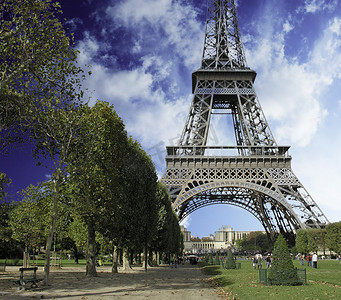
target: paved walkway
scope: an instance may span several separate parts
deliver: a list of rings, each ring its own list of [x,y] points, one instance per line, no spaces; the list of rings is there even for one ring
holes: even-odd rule
[[[0,299],[88,299],[86,300],[99,299],[175,299],[189,300],[200,299],[220,299],[216,290],[209,285],[205,280],[206,276],[202,274],[198,267],[187,264],[176,269],[168,266],[164,266],[149,268],[147,273],[141,268],[137,267],[128,272],[123,272],[119,270],[120,274],[112,274],[109,267],[102,267],[98,268],[98,277],[94,278],[89,278],[85,277],[85,268],[81,267],[68,268],[66,267],[59,270],[53,270],[50,276],[52,285],[46,288],[41,286],[37,288],[29,290],[19,290],[11,280],[19,277],[18,267],[7,267],[5,273],[0,273]],[[38,277],[42,277],[42,271],[38,269]]]

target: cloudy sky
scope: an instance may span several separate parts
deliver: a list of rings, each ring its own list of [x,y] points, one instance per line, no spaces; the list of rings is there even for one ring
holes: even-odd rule
[[[238,0],[238,18],[248,66],[257,72],[255,88],[270,127],[278,145],[291,145],[292,165],[293,171],[331,222],[341,221],[341,160],[340,156],[341,138],[341,1],[335,0]],[[151,156],[160,176],[165,170],[165,145],[174,145],[181,134],[192,99],[191,90],[191,73],[200,67],[205,30],[206,0],[62,0],[61,5],[69,32],[75,33],[75,47],[80,50],[79,63],[91,65],[92,75],[86,82],[88,100],[93,103],[98,99],[111,102],[125,123],[128,134],[137,139]],[[230,225],[236,230],[263,230],[260,224],[250,213],[234,207],[217,205],[195,211],[185,223],[193,235],[204,236],[217,230],[223,225]],[[210,144],[226,144],[234,138],[223,133],[224,120],[216,119],[211,132]],[[12,174],[13,184],[18,187],[20,181],[37,180],[28,169],[30,165],[28,157],[12,160],[9,156],[8,161],[15,170],[14,164],[23,168],[22,174],[31,174],[28,178],[16,180]]]

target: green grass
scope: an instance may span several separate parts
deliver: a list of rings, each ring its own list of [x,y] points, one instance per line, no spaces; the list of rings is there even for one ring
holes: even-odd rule
[[[79,264],[75,264],[74,260],[62,259],[61,264],[61,265],[65,267],[70,266],[77,267],[77,266],[81,267],[86,265],[86,261],[85,259],[81,259],[79,260]],[[21,258],[20,260],[14,259],[0,259],[0,263],[4,263],[6,260],[6,264],[9,265],[23,266],[23,261]],[[41,260],[32,260],[30,261],[30,265],[35,265],[39,267],[40,266],[44,266],[44,260],[40,259]],[[53,263],[52,259],[51,262],[52,263]]]
[[[237,299],[243,300],[244,299],[260,300],[267,299],[274,299],[278,300],[283,299],[287,300],[292,299],[316,300],[333,299],[341,299],[341,264],[336,260],[329,260],[321,261],[318,262],[318,269],[314,269],[304,266],[307,270],[307,285],[299,286],[266,286],[260,283],[258,270],[254,270],[251,261],[241,261],[242,267],[238,270],[227,270],[223,269],[219,266],[202,265],[202,269],[204,273],[211,276],[216,285],[220,287]],[[294,261],[294,265],[299,268],[304,268],[300,266],[298,261]]]

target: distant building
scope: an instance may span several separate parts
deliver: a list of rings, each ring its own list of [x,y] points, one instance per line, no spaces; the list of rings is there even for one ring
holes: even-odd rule
[[[202,237],[202,238],[191,236],[191,232],[187,230],[184,226],[181,226],[181,230],[184,236],[184,248],[186,252],[197,253],[205,253],[221,251],[225,251],[229,248],[234,245],[236,241],[248,236],[252,231],[234,231],[232,227],[228,225],[223,225],[219,230],[215,232],[215,235],[211,235],[208,237]]]

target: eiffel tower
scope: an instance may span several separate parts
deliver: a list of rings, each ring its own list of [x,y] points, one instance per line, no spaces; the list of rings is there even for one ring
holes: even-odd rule
[[[192,74],[192,92],[194,96],[183,131],[177,146],[167,146],[166,170],[161,180],[168,188],[172,198],[173,209],[177,212],[180,221],[196,210],[209,205],[220,204],[227,204],[241,207],[255,216],[262,224],[269,237],[273,239],[278,231],[290,238],[298,228],[323,228],[329,221],[298,179],[291,169],[291,157],[288,153],[290,146],[278,146],[272,134],[261,107],[253,85],[256,77],[256,72],[248,67],[241,40],[234,0],[208,0],[208,4],[205,37],[201,68]],[[224,146],[207,146],[210,122],[213,114],[228,115],[232,120],[236,145]]]

